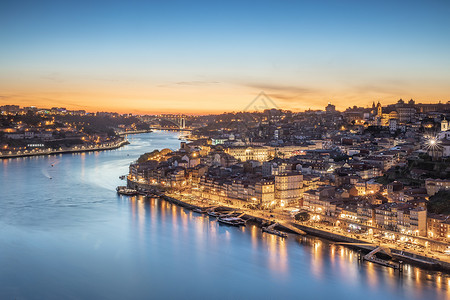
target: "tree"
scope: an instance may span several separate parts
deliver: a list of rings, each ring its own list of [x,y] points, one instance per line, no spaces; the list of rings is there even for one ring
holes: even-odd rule
[[[295,220],[303,222],[308,221],[310,218],[310,216],[308,212],[301,212],[295,215]]]
[[[114,129],[111,128],[107,130],[107,134],[109,137],[113,137],[117,136],[117,135]]]
[[[161,154],[159,150],[154,150],[154,151],[142,154],[138,159],[137,162],[139,163],[143,163],[149,160],[151,160],[157,156]]]
[[[427,208],[429,212],[439,214],[450,214],[450,191],[439,191],[439,192],[432,196],[431,196],[427,205]]]

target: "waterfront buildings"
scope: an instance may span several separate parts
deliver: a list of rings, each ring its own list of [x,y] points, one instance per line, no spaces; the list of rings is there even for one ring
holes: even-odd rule
[[[292,172],[288,173],[282,173],[275,176],[275,198],[277,205],[283,206],[287,205],[298,204],[301,197],[303,185],[302,180],[303,182],[303,176],[297,172]]]
[[[270,110],[261,114],[253,113],[244,127],[234,126],[244,122],[235,116],[219,117],[222,127],[219,135],[216,130],[207,130],[208,125],[193,132],[193,136],[202,137],[188,144],[183,141],[180,150],[164,154],[156,163],[144,163],[130,170],[130,176],[144,182],[178,190],[213,203],[226,203],[248,208],[276,210],[288,209],[303,210],[310,214],[310,221],[328,224],[349,232],[367,235],[380,235],[390,239],[417,243],[425,248],[426,242],[435,241],[434,249],[446,250],[441,241],[448,238],[446,214],[433,214],[428,211],[428,204],[438,192],[449,190],[449,168],[444,145],[448,143],[446,119],[450,116],[450,105],[439,106],[449,111],[432,112],[430,107],[417,105],[412,101],[406,102],[400,101],[394,105],[383,107],[380,102],[368,109],[353,107],[340,114],[330,103],[325,112],[311,111],[295,114],[277,110]],[[428,157],[430,144],[423,142],[428,132],[438,130],[434,152],[441,154]],[[216,128],[218,123],[211,120]]]

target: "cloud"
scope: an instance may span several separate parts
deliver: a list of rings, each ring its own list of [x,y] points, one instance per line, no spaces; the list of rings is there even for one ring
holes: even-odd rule
[[[373,93],[389,95],[394,95],[401,94],[407,92],[400,86],[402,85],[388,84],[378,84],[374,83],[376,84],[365,84],[354,86],[353,88],[356,93],[363,93],[361,94],[369,93]]]
[[[197,81],[185,81],[173,82],[173,83],[157,85],[157,87],[165,87],[184,86],[206,86],[220,84],[222,83],[218,81],[205,81],[199,80]]]
[[[59,94],[51,94],[49,93],[45,94],[25,93],[23,94],[10,94],[8,95],[4,94],[0,95],[0,99],[3,101],[10,101],[14,104],[19,104],[22,106],[26,106],[31,105],[41,107],[48,108],[52,106],[69,106],[79,108],[85,108],[86,106],[73,101],[69,101],[61,98]]]
[[[258,89],[266,91],[279,91],[290,94],[309,94],[318,92],[318,90],[310,87],[294,86],[281,85],[272,83],[245,83],[242,85],[249,87]]]
[[[58,83],[62,83],[66,81],[62,78],[62,77],[60,73],[54,72],[47,75],[41,77],[44,79]]]
[[[270,83],[262,83],[248,82],[241,85],[263,91],[272,99],[276,102],[278,102],[280,107],[287,107],[292,108],[293,106],[297,107],[298,106],[303,108],[322,106],[323,100],[323,96],[320,90],[316,88],[303,86],[298,86],[286,85]]]
[[[201,86],[214,84],[218,84],[221,82],[215,81],[183,81],[181,82],[177,82],[174,84],[178,85],[182,85],[197,86]]]

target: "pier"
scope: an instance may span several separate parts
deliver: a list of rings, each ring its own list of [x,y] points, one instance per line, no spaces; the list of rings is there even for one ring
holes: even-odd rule
[[[367,254],[362,257],[363,260],[369,261],[383,266],[388,267],[402,271],[403,270],[401,261],[398,263],[391,261],[378,258],[374,255],[377,255],[375,254],[382,251],[391,257],[392,257],[392,254],[389,248],[379,246]]]
[[[290,230],[295,233],[299,234],[300,235],[304,235],[308,234],[304,231],[292,225],[288,222],[284,221],[282,221],[278,224]]]

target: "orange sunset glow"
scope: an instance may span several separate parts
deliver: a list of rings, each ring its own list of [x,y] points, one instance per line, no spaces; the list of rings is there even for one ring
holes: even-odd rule
[[[304,3],[292,3],[284,5],[265,4],[237,9],[232,5],[224,7],[210,7],[209,13],[187,7],[169,8],[153,3],[144,8],[94,5],[87,10],[74,4],[58,7],[48,3],[24,11],[20,6],[6,6],[0,14],[5,29],[0,34],[3,46],[0,50],[0,105],[13,104],[24,106],[52,107],[56,106],[91,111],[111,111],[137,113],[177,113],[200,114],[240,111],[261,92],[265,92],[279,108],[295,111],[322,109],[330,101],[340,110],[355,105],[366,107],[376,100],[386,104],[394,103],[399,99],[413,99],[418,103],[449,102],[450,66],[448,31],[448,17],[439,5],[421,8],[399,6],[387,12],[381,4],[370,6],[358,3],[347,9],[331,2],[327,7],[320,8]],[[386,17],[383,22],[378,22],[380,14]]]
[[[69,109],[83,109],[89,111],[114,111],[122,113],[176,113],[199,114],[220,113],[226,111],[242,111],[262,91],[266,93],[279,108],[297,111],[303,111],[309,109],[322,109],[329,102],[335,104],[337,108],[342,110],[350,106],[356,105],[366,107],[374,101],[381,101],[385,103],[395,103],[399,98],[407,99],[414,98],[417,102],[426,103],[438,102],[434,99],[446,102],[445,93],[431,87],[427,88],[422,87],[415,93],[404,91],[386,93],[374,88],[346,90],[342,88],[334,90],[320,90],[302,91],[292,87],[277,87],[260,85],[252,87],[235,84],[215,82],[211,83],[191,82],[155,85],[151,85],[112,81],[94,84],[84,84],[56,83],[32,87],[14,88],[2,87],[3,93],[1,100],[2,104],[17,104],[23,106],[52,107],[65,107]]]

